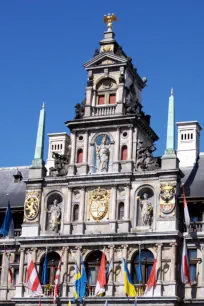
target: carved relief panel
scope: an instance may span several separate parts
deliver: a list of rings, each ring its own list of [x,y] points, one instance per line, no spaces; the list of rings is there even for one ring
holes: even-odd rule
[[[174,216],[175,203],[176,187],[176,183],[171,183],[165,182],[167,183],[161,183],[160,186],[160,217]]]
[[[110,197],[111,191],[106,189],[103,189],[99,187],[99,188],[96,189],[88,192],[88,205],[87,214],[88,212],[87,218],[88,220],[97,221],[104,220],[108,220],[109,218],[109,213]]]
[[[27,191],[24,205],[24,222],[27,223],[35,223],[39,221],[40,204],[41,194],[41,190],[34,190],[30,191]]]

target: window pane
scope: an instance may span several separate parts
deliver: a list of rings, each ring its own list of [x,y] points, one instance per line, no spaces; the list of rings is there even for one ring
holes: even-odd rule
[[[145,282],[146,281],[147,282],[149,278],[153,265],[151,264],[152,265],[147,265],[146,276]]]
[[[109,99],[109,104],[115,104],[116,102],[116,95],[114,94],[110,94]]]
[[[97,280],[97,276],[96,269],[95,267],[89,267],[88,270],[88,284],[91,285],[96,285]]]
[[[119,203],[119,210],[118,219],[121,220],[123,219],[124,215],[124,203],[120,202],[122,203]]]
[[[199,221],[199,217],[197,216],[191,216],[191,221],[194,222],[198,222]]]
[[[98,95],[98,105],[102,105],[105,104],[105,96],[104,95],[100,95],[99,97]]]
[[[127,160],[127,146],[126,145],[122,147],[121,156],[121,160]]]
[[[198,258],[197,257],[197,249],[189,249],[188,252],[188,259],[190,260]]]
[[[191,282],[195,282],[196,280],[196,264],[190,264],[190,280]]]

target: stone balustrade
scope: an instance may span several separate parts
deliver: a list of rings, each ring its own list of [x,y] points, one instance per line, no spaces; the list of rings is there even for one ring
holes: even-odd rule
[[[116,110],[116,104],[112,104],[114,105],[105,105],[92,107],[92,116],[101,116],[114,115]]]
[[[203,232],[204,230],[204,221],[199,221],[195,222],[191,222],[189,232]]]

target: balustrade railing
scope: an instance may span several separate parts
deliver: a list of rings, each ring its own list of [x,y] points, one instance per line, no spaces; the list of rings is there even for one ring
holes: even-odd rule
[[[21,229],[14,229],[14,237],[17,237],[21,236]]]
[[[203,232],[204,230],[204,221],[198,221],[196,222],[191,222],[190,225],[190,230],[188,231],[193,232]]]
[[[42,285],[43,293],[45,296],[49,297],[53,297],[54,295],[54,285],[50,284],[46,284],[48,285]]]
[[[99,116],[114,115],[115,113],[116,108],[116,104],[112,104],[114,105],[108,105],[98,106],[92,107],[92,116]]]
[[[91,297],[89,296],[95,296],[95,290],[96,286],[94,285],[87,285],[87,296]]]

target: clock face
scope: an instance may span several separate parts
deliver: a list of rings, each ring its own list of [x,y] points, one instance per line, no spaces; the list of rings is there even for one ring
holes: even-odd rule
[[[30,220],[34,220],[38,215],[39,211],[39,194],[28,194],[26,197],[24,209],[24,212],[26,219]]]

